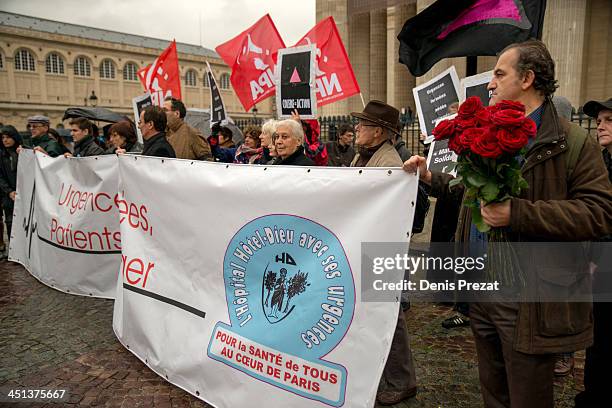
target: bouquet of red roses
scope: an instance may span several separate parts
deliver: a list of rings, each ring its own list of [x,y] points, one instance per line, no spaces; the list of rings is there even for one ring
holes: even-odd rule
[[[533,120],[525,117],[525,108],[520,102],[504,101],[492,106],[484,107],[478,97],[470,97],[460,107],[457,115],[454,119],[441,121],[433,131],[435,140],[448,139],[448,147],[459,156],[456,166],[458,177],[450,183],[454,185],[461,183],[465,186],[465,204],[472,208],[472,220],[480,232],[490,231],[490,226],[484,223],[480,213],[480,202],[486,204],[505,201],[512,196],[519,196],[521,189],[529,187],[521,174],[519,157],[524,156],[529,139],[534,137],[537,129]]]
[[[470,97],[460,107],[457,115],[454,119],[442,121],[433,131],[434,139],[439,140],[448,139],[448,147],[458,155],[456,166],[458,177],[451,181],[451,185],[463,184],[465,188],[464,199],[465,205],[472,209],[472,221],[480,232],[488,232],[488,241],[497,243],[487,247],[488,257],[488,265],[487,272],[490,279],[500,281],[504,284],[525,283],[525,279],[516,259],[516,254],[508,240],[505,228],[492,228],[483,221],[480,210],[480,205],[503,201],[520,194],[521,190],[528,187],[526,180],[522,177],[520,157],[524,157],[529,140],[535,136],[537,128],[533,120],[525,117],[525,108],[520,102],[504,101],[485,108],[478,97]]]

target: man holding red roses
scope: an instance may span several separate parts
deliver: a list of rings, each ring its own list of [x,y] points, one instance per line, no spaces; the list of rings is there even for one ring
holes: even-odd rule
[[[526,153],[520,159],[520,172],[527,184],[517,196],[487,205],[482,204],[478,215],[481,220],[474,220],[465,200],[460,214],[456,237],[457,242],[487,241],[488,237],[474,223],[479,222],[495,228],[506,227],[513,241],[584,241],[593,240],[612,232],[612,190],[598,146],[581,128],[558,117],[550,98],[557,87],[554,77],[554,63],[545,45],[539,41],[532,40],[509,46],[500,53],[489,88],[492,93],[491,105],[495,108],[472,115],[466,114],[476,106],[460,106],[459,117],[462,112],[469,118],[453,125],[473,129],[452,140],[457,151],[469,145],[471,151],[485,158],[498,158],[504,150],[513,151],[518,146],[526,146]],[[523,407],[553,408],[553,370],[556,353],[570,352],[583,349],[591,344],[593,336],[591,304],[564,302],[504,302],[492,298],[490,302],[470,303],[470,318],[478,356],[481,390],[486,407]],[[590,285],[588,260],[578,260],[561,251],[550,254],[530,254],[533,262],[519,262],[527,280],[525,289],[535,287],[550,276],[542,276],[544,272],[557,276],[573,276],[571,284]],[[425,158],[415,156],[404,163],[404,169],[412,173],[419,167],[422,180],[432,185],[431,195],[437,195],[449,188],[450,176],[427,171]],[[492,133],[493,126],[478,128],[478,120],[496,124],[498,128],[513,128],[511,132]],[[451,188],[461,194],[464,187],[459,185]],[[437,130],[454,133],[448,124],[446,129]],[[535,138],[528,137],[537,130]]]

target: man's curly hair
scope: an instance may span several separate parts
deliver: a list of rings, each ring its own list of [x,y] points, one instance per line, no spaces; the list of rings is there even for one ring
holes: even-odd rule
[[[499,55],[511,49],[516,49],[519,55],[515,67],[522,79],[530,69],[534,74],[534,88],[542,93],[545,97],[552,96],[558,87],[557,79],[555,81],[555,64],[545,44],[538,40],[532,39],[521,43],[515,43],[508,46],[501,51]]]

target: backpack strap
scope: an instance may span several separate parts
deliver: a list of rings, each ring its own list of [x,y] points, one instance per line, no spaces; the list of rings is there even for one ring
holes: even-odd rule
[[[567,150],[565,155],[567,180],[569,180],[571,177],[575,168],[581,152],[588,136],[587,131],[581,127],[575,124],[560,118],[561,127],[562,127],[566,135],[565,140],[567,144]]]

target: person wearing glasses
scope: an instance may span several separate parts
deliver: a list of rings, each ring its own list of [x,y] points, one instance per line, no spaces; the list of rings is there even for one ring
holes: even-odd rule
[[[41,115],[34,115],[36,116],[29,117],[27,121],[32,137],[31,143],[32,141],[33,150],[38,151],[52,157],[56,157],[62,155],[63,150],[57,141],[56,141],[49,136],[50,120],[48,117]]]
[[[399,131],[399,110],[381,101],[371,100],[361,113],[353,112],[351,116],[358,118],[359,122],[355,128],[357,153],[351,164],[351,167],[401,167],[403,163],[392,142]],[[382,405],[394,405],[402,401],[415,396],[417,391],[415,368],[404,313],[399,307],[398,319],[389,354],[377,394],[377,402]]]
[[[170,158],[176,158],[175,151],[167,140],[165,132],[167,121],[166,113],[159,106],[148,106],[141,112],[138,126],[144,139],[144,148],[141,154],[145,156],[165,157]],[[126,150],[122,148],[117,148],[116,154],[125,154]]]

